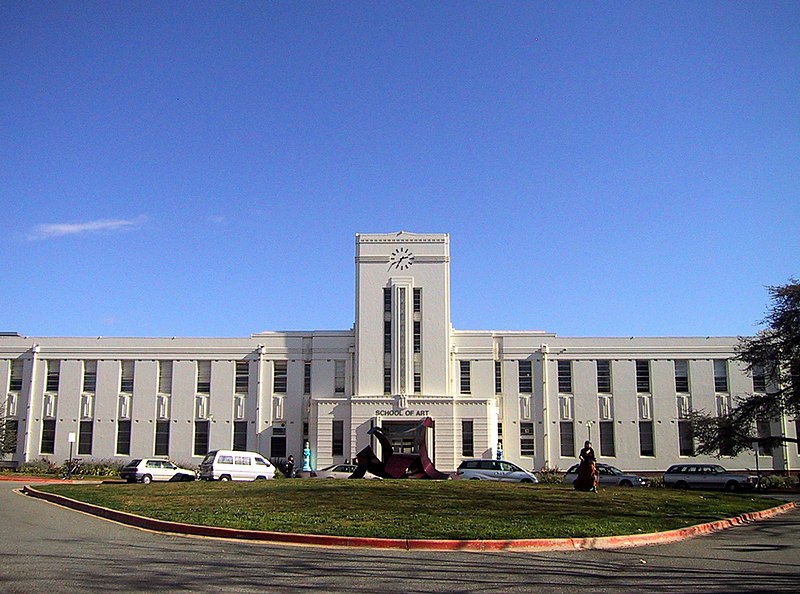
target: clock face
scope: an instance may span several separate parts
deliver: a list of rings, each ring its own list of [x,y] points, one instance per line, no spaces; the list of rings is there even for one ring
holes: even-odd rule
[[[389,271],[393,268],[396,270],[406,270],[413,264],[414,256],[410,250],[404,247],[401,247],[394,250],[390,256],[389,261]]]

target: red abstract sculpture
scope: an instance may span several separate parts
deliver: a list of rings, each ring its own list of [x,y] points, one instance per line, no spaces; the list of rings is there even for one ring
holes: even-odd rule
[[[387,478],[447,479],[448,475],[435,469],[427,453],[426,436],[426,429],[433,426],[433,420],[427,416],[423,421],[412,430],[415,434],[415,440],[419,454],[404,454],[394,452],[391,442],[381,427],[375,427],[369,430],[368,434],[375,436],[380,443],[384,458],[383,462],[376,456],[371,446],[367,446],[355,455],[358,466],[350,478],[362,478],[367,471],[380,477]]]

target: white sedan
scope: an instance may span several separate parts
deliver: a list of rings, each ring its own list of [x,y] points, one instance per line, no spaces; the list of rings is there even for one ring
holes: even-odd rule
[[[336,464],[316,471],[316,478],[349,478],[357,468],[357,465],[353,464]],[[367,472],[363,478],[368,479],[379,479],[381,478],[369,472]]]

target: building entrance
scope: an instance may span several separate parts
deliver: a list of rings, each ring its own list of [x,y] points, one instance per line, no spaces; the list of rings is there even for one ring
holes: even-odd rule
[[[417,446],[416,431],[419,425],[418,421],[409,422],[399,421],[384,421],[381,425],[385,435],[390,439],[394,452],[399,453],[420,453]]]

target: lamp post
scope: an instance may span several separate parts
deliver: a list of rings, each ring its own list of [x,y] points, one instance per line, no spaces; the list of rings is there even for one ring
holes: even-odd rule
[[[76,440],[76,432],[68,432],[69,452],[69,458],[67,466],[67,479],[71,481],[73,449],[73,446]]]

